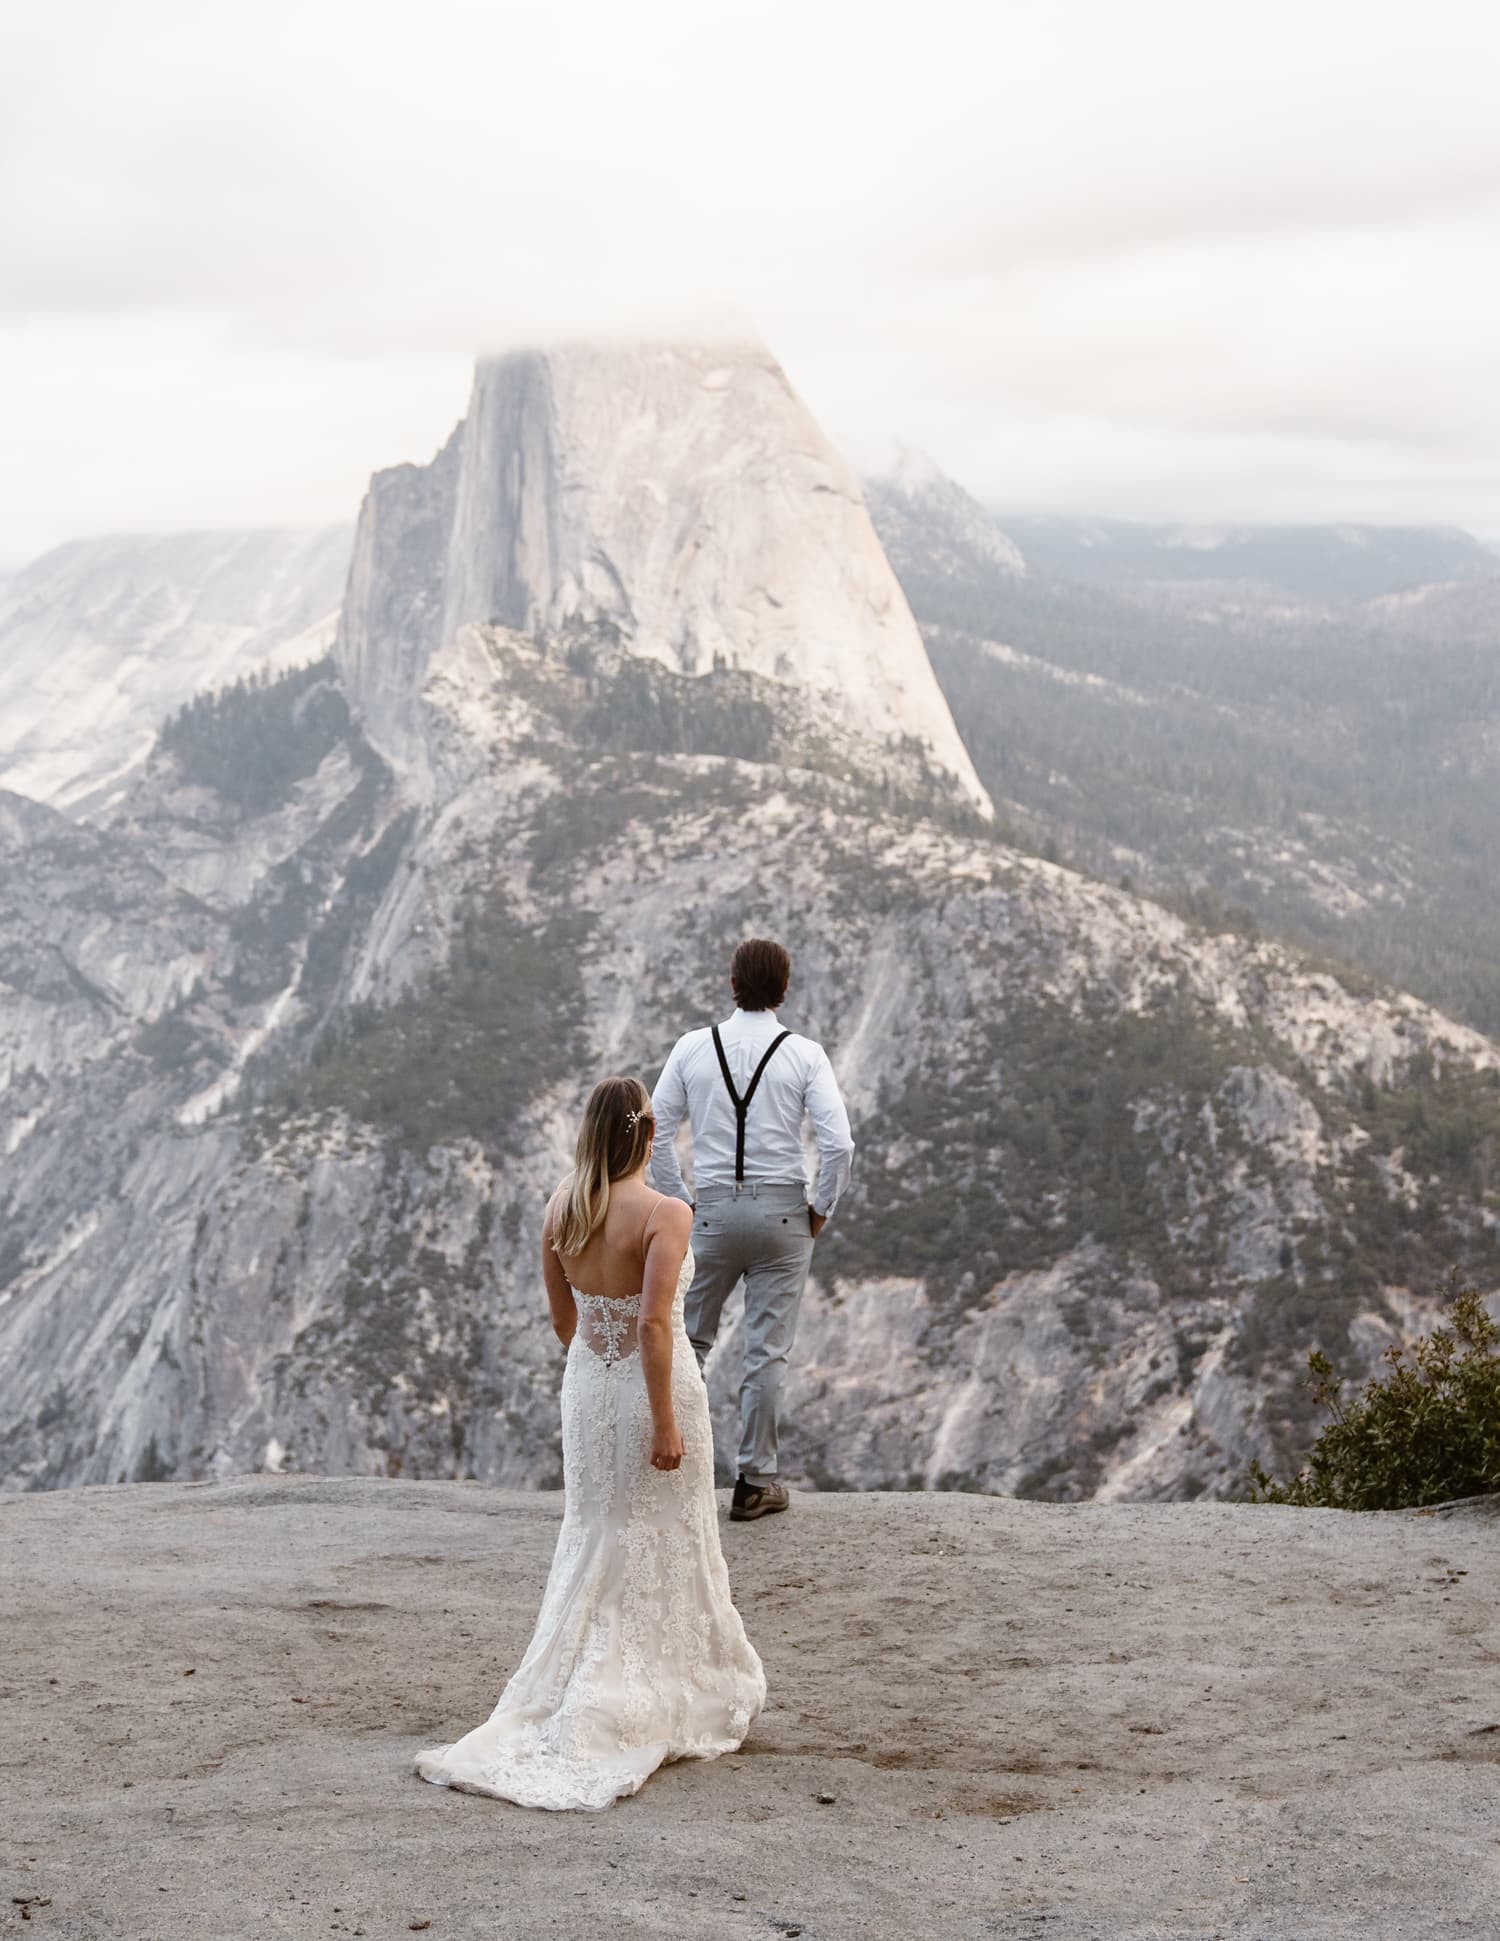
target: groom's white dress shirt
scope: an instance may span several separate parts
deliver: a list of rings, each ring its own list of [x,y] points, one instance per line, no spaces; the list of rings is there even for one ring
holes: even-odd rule
[[[766,1068],[747,1113],[744,1173],[746,1184],[808,1186],[802,1136],[804,1115],[811,1120],[821,1161],[811,1203],[816,1214],[830,1216],[849,1178],[854,1147],[847,1112],[825,1050],[815,1041],[794,1033],[781,1045]],[[668,1058],[652,1097],[657,1136],[649,1176],[658,1191],[688,1200],[675,1148],[676,1133],[684,1117],[692,1128],[695,1188],[734,1186],[737,1118],[708,1027],[680,1037]],[[783,1029],[774,1011],[736,1011],[718,1027],[737,1092],[743,1097],[764,1052]]]

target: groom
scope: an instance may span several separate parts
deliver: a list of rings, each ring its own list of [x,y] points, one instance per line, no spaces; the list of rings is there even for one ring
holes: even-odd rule
[[[778,1478],[778,1436],[782,1389],[814,1243],[848,1181],[854,1148],[845,1107],[823,1046],[781,1027],[777,1015],[790,978],[790,955],[778,942],[754,938],[738,945],[730,969],[735,1011],[727,1020],[678,1039],[652,1095],[656,1135],[649,1177],[659,1191],[687,1200],[674,1138],[685,1115],[691,1122],[695,1167],[693,1250],[697,1269],[685,1303],[685,1324],[701,1367],[716,1336],[725,1301],[742,1276],[745,1282],[745,1348],[740,1396],[742,1432],[731,1519],[750,1520],[788,1508],[790,1495]],[[801,1137],[804,1116],[813,1124],[821,1161],[810,1205]]]

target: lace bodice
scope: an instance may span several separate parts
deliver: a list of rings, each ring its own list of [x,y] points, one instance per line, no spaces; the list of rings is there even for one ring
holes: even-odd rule
[[[573,1289],[578,1316],[578,1334],[584,1345],[608,1366],[629,1358],[638,1349],[638,1327],[641,1294],[628,1297],[608,1297],[590,1294]]]
[[[578,1317],[578,1338],[589,1351],[610,1367],[635,1355],[638,1348],[638,1327],[642,1294],[625,1297],[605,1296],[586,1292],[575,1287],[573,1291]],[[673,1302],[673,1325],[681,1327],[686,1289],[690,1285],[694,1269],[693,1257],[690,1249],[684,1259]]]

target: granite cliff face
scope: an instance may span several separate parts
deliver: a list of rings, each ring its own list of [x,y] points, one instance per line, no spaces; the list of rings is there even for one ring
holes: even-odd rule
[[[857,485],[771,357],[757,347],[654,347],[603,350],[581,346],[481,363],[466,419],[431,467],[379,474],[362,513],[336,655],[351,697],[377,747],[397,761],[420,761],[419,693],[431,655],[469,623],[494,623],[551,643],[606,636],[626,652],[690,677],[726,670],[800,688],[829,721],[881,744],[914,744],[973,807],[988,807],[893,571],[876,538]]]
[[[1235,1488],[1250,1455],[1285,1454],[1307,1430],[1294,1378],[1314,1341],[1357,1368],[1426,1312],[1442,1267],[1493,1260],[1494,1193],[1445,1136],[1454,1113],[1486,1124],[1500,1112],[1493,1045],[1407,996],[1350,986],[1276,945],[1213,933],[1002,841],[934,731],[923,754],[893,742],[880,686],[857,677],[858,601],[818,592],[804,519],[826,500],[802,443],[757,474],[775,366],[740,358],[725,391],[696,351],[704,421],[665,437],[652,353],[612,391],[590,356],[510,361],[481,372],[471,416],[434,465],[379,476],[358,532],[338,656],[179,714],[115,807],[89,827],[23,799],[0,810],[5,886],[0,921],[0,1476],[9,1488],[279,1468],[555,1483],[558,1360],[536,1284],[542,1204],[565,1165],[580,1100],[603,1069],[655,1071],[677,1032],[721,1009],[728,950],[749,929],[785,934],[797,959],[788,1019],[829,1043],[861,1147],[854,1186],[819,1248],[791,1396],[790,1459],[817,1483],[995,1489],[1058,1497],[1169,1496]],[[867,652],[919,694],[932,673],[911,659],[901,610],[876,605]],[[780,611],[810,613],[832,613],[805,666],[783,666]],[[745,532],[758,534],[782,609],[730,599],[755,577]],[[610,488],[587,487],[577,426],[599,420]],[[715,508],[751,523],[704,532],[695,565],[675,537]],[[732,1406],[734,1323],[710,1373],[720,1417]],[[835,530],[866,531],[857,495],[834,507]]]

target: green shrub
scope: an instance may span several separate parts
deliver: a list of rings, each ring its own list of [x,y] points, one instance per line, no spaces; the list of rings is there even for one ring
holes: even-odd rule
[[[1387,1510],[1421,1506],[1500,1490],[1500,1330],[1474,1288],[1460,1288],[1455,1273],[1446,1289],[1451,1305],[1447,1323],[1409,1346],[1393,1346],[1384,1353],[1390,1372],[1372,1380],[1346,1405],[1330,1361],[1319,1351],[1309,1355],[1307,1385],[1332,1416],[1301,1471],[1287,1483],[1278,1483],[1257,1462],[1251,1470],[1252,1501],[1355,1510]]]

